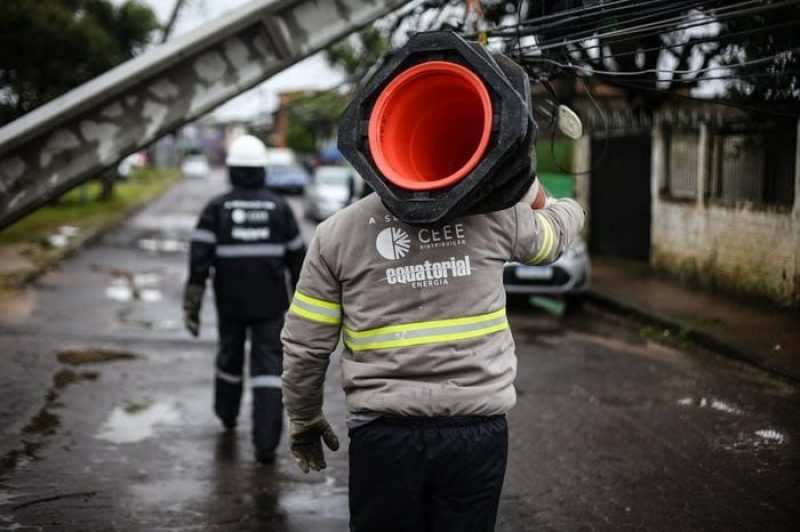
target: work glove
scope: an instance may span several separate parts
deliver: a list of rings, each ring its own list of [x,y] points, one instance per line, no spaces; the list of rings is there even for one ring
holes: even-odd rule
[[[520,201],[528,204],[535,210],[540,209],[546,206],[548,198],[544,188],[540,184],[538,177],[535,178],[530,188]]]
[[[204,292],[204,286],[196,285],[187,283],[185,287],[183,298],[184,323],[187,330],[195,337],[199,336],[200,322],[200,314]]]
[[[311,469],[318,471],[327,467],[324,456],[321,440],[333,451],[339,450],[339,441],[330,425],[321,413],[308,420],[293,419],[290,423],[289,434],[289,441],[290,449],[295,458],[297,464],[304,473],[308,473]]]

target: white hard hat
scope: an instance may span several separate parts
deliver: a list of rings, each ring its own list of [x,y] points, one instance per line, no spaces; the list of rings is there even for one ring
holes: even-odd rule
[[[237,138],[231,143],[226,160],[227,167],[264,167],[267,162],[267,151],[265,146],[257,137],[250,135],[244,135]]]

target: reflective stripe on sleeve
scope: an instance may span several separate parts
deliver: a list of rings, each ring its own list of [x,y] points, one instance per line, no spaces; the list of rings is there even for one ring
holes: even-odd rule
[[[285,250],[286,246],[281,244],[229,244],[225,245],[218,245],[216,248],[216,255],[219,257],[229,258],[238,257],[281,257],[285,255]]]
[[[304,240],[301,234],[298,234],[297,236],[287,243],[287,248],[290,250],[298,250],[304,246]]]
[[[216,373],[217,378],[223,381],[233,384],[237,384],[241,383],[243,379],[241,375],[236,375],[225,372],[217,368]]]
[[[537,264],[542,262],[548,258],[551,254],[553,249],[555,238],[555,232],[550,221],[544,216],[538,213],[536,213],[540,223],[539,225],[541,228],[543,233],[543,237],[539,251],[533,258],[528,261],[529,264]]]
[[[194,230],[193,235],[192,233],[191,241],[212,244],[216,244],[216,235],[212,231],[205,229],[201,229],[199,228]]]
[[[344,327],[344,344],[353,351],[393,348],[435,343],[459,341],[491,334],[509,328],[504,308],[487,314],[441,320],[394,325],[370,330],[357,331]]]
[[[309,320],[333,325],[337,325],[341,323],[341,305],[308,296],[298,291],[296,291],[292,302],[289,311],[294,313]]]
[[[276,388],[280,389],[282,385],[281,378],[279,375],[259,375],[257,376],[252,376],[249,381],[251,388]]]

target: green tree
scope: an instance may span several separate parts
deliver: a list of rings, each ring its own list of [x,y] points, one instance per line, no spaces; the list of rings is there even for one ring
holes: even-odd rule
[[[728,88],[733,99],[749,105],[765,102],[775,110],[797,114],[800,110],[800,25],[800,6],[796,3],[780,5],[769,11],[731,20],[724,27],[720,34],[720,40],[724,47],[724,64],[730,67],[734,74],[728,82]]]
[[[149,41],[152,33],[159,25],[153,12],[139,0],[128,0],[117,6],[106,0],[5,0],[0,3],[0,124],[11,121],[71,89],[99,75],[140,52]]]
[[[332,90],[308,96],[297,98],[288,103],[288,118],[289,128],[287,134],[287,145],[298,152],[308,154],[316,152],[320,142],[334,137],[336,125],[350,98],[336,91]]]
[[[370,26],[357,34],[349,36],[327,50],[326,57],[329,64],[339,69],[345,74],[347,83],[351,91],[357,90],[366,79],[372,67],[385,55],[389,48],[389,42],[384,32],[374,26]]]

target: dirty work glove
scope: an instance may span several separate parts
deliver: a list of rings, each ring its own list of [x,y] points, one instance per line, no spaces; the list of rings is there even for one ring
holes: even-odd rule
[[[325,442],[328,448],[334,451],[338,450],[339,446],[338,438],[322,413],[308,420],[291,420],[289,431],[289,442],[291,451],[299,467],[304,473],[308,473],[311,469],[318,471],[326,467],[321,440]]]
[[[204,291],[204,287],[199,285],[187,284],[185,287],[183,298],[184,322],[186,328],[194,337],[198,337],[200,325],[200,314]]]
[[[544,188],[540,183],[538,177],[536,177],[527,193],[523,197],[520,201],[530,205],[535,210],[540,209],[546,206],[548,197]]]

